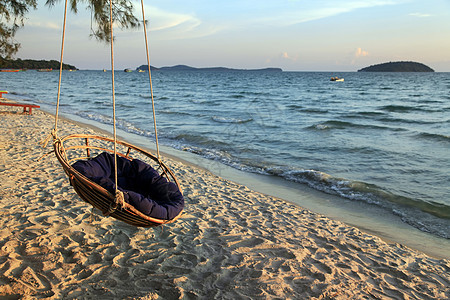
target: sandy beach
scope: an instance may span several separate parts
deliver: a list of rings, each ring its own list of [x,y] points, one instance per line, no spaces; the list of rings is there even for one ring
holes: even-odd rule
[[[0,298],[7,299],[353,299],[450,299],[450,262],[445,259],[437,259],[399,244],[388,244],[378,237],[282,200],[253,191],[246,187],[218,177],[205,170],[170,158],[164,159],[176,174],[183,188],[186,204],[183,217],[175,223],[151,229],[137,228],[99,214],[76,195],[55,156],[51,154],[38,161],[41,156],[52,150],[51,144],[44,149],[39,144],[52,131],[54,117],[36,109],[30,117],[13,108],[0,107]],[[59,135],[64,136],[70,133],[94,133],[93,129],[65,121],[59,121]]]

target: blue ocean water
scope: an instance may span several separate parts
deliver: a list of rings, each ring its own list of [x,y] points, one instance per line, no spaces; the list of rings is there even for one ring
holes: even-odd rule
[[[153,71],[152,75],[156,107],[159,140],[162,144],[220,162],[243,171],[270,175],[307,185],[315,189],[347,199],[381,207],[388,213],[400,217],[402,221],[431,234],[450,239],[450,73],[381,73],[271,72]],[[106,124],[112,123],[111,73],[99,71],[63,72],[62,77],[60,113]],[[148,79],[148,73],[115,72],[116,110],[119,128],[132,133],[154,138]],[[10,90],[9,99],[38,103],[44,109],[54,113],[59,72],[41,73],[30,71],[15,73],[0,73],[0,88]],[[345,82],[330,82],[330,76],[345,76]]]

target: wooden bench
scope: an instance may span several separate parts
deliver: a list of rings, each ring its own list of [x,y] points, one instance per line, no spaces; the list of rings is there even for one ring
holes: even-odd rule
[[[11,106],[19,107],[23,107],[23,113],[28,113],[28,115],[31,115],[32,113],[32,108],[40,108],[40,106],[31,104],[12,103],[6,102],[0,102],[0,105]],[[27,110],[28,108],[28,112]]]

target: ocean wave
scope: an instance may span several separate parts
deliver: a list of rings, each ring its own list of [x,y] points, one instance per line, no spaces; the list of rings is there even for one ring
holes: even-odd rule
[[[359,124],[346,121],[331,120],[318,124],[316,124],[306,127],[306,129],[322,130],[339,129],[358,128],[384,130],[392,130],[392,128],[390,127],[374,125]]]
[[[240,169],[240,168],[232,158],[230,154],[224,151],[222,151],[212,148],[203,148],[192,146],[186,146],[176,145],[178,146],[172,145],[176,148],[180,150],[192,153],[211,160],[218,161],[226,165]]]
[[[226,151],[215,150],[211,150],[210,148],[217,149],[228,149],[231,145],[227,143],[222,141],[213,140],[205,136],[207,135],[188,133],[181,133],[172,138],[179,144],[181,148],[188,148],[197,149],[196,152],[203,155],[205,153],[209,152],[222,153],[226,153]],[[216,157],[218,158],[211,157],[213,156],[208,155],[208,158],[215,160],[220,160],[221,156]]]
[[[325,122],[318,124],[312,125],[306,128],[309,129],[325,130],[332,129],[342,129],[350,127],[354,127],[354,124],[349,122],[341,121],[325,121]]]
[[[299,110],[304,108],[304,106],[299,104],[290,104],[286,106],[286,107],[290,109]]]
[[[367,117],[368,116],[377,116],[384,115],[386,114],[382,112],[372,111],[362,111],[364,112],[359,112],[355,113],[356,115],[361,116]]]
[[[112,107],[112,105],[111,101],[105,100],[95,100],[93,103],[94,105],[99,106],[103,106]]]
[[[307,108],[299,110],[306,113],[322,114],[326,114],[329,113],[329,110],[323,109],[318,109]]]
[[[217,101],[216,100],[206,99],[192,99],[190,100],[193,104],[197,104],[206,105],[204,104],[213,105],[217,105]]]
[[[363,182],[334,177],[328,174],[319,171],[311,170],[291,170],[269,169],[265,171],[271,175],[279,176],[287,180],[300,183],[305,184],[314,189],[330,194],[355,201],[360,201],[386,209],[392,213],[401,217],[402,221],[411,225],[419,229],[445,238],[450,239],[450,207],[444,204],[419,200],[401,196],[390,193],[375,185]]]
[[[323,130],[328,130],[332,128],[328,126],[323,124],[315,124],[317,125],[313,125],[307,128],[308,129]]]
[[[251,90],[251,87],[247,87],[247,89],[239,92],[240,95],[251,96],[265,96],[267,97],[273,95],[269,92],[265,91],[253,90]]]
[[[132,133],[137,135],[149,137],[154,135],[153,132],[140,129],[131,123],[127,121],[120,119],[116,119],[116,124],[117,128],[121,129],[127,132]],[[82,111],[75,113],[75,114],[85,119],[90,120],[101,123],[101,124],[112,125],[113,121],[112,117],[104,115],[98,113],[94,113],[83,111]]]
[[[415,119],[396,118],[392,117],[383,117],[376,120],[388,123],[397,123],[416,124],[438,124],[443,122],[441,120],[431,121],[430,121]]]
[[[420,133],[415,136],[418,138],[419,138],[431,140],[442,142],[450,142],[450,136],[442,134],[426,133]]]
[[[379,108],[382,110],[390,112],[395,112],[406,113],[414,111],[427,111],[426,109],[419,107],[415,106],[415,107],[403,105],[386,105]]]
[[[238,99],[245,98],[245,95],[241,94],[235,94],[228,96],[231,98]]]
[[[158,110],[158,113],[169,115],[190,115],[188,116],[192,115],[191,113],[183,111],[166,110]]]
[[[230,118],[217,116],[213,116],[211,119],[216,122],[221,123],[227,123],[240,124],[247,123],[253,121],[253,118],[244,119],[234,118]]]
[[[121,103],[117,103],[116,106],[119,109],[133,109],[137,106],[128,104]]]
[[[86,111],[79,111],[74,113],[76,114],[76,115],[85,119],[95,121],[104,124],[112,124],[112,118],[108,116],[103,115],[98,113],[94,113]]]

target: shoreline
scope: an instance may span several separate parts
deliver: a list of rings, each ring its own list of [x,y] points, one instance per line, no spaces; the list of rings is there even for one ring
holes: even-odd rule
[[[254,188],[228,180],[224,169],[219,169],[220,177],[193,164],[166,156],[182,185],[187,203],[183,217],[175,223],[153,229],[136,228],[113,219],[96,215],[74,192],[56,158],[50,155],[37,162],[36,160],[52,148],[41,149],[38,144],[50,131],[53,126],[51,115],[40,110],[34,110],[31,116],[7,112],[2,107],[0,122],[0,168],[2,175],[0,194],[0,269],[0,296],[11,297],[25,296],[52,299],[90,297],[153,299],[160,297],[180,298],[308,298],[312,299],[387,298],[446,298],[450,296],[450,262],[446,259],[437,259],[399,244],[389,244],[378,237],[273,196],[258,192]],[[100,130],[59,119],[59,136],[81,131],[94,133]]]
[[[160,151],[164,155],[185,164],[208,171],[215,175],[238,184],[241,184],[255,191],[270,196],[276,197],[313,212],[324,215],[329,218],[343,222],[380,238],[389,243],[399,243],[439,259],[450,259],[450,240],[429,234],[401,221],[399,217],[395,216],[391,213],[386,214],[385,210],[377,206],[350,200],[316,190],[299,183],[291,182],[275,176],[264,175],[245,172],[233,168],[216,161],[212,161],[189,152],[181,151],[160,144]],[[62,116],[59,118],[68,122],[72,122],[82,127],[87,127],[108,136],[112,136],[111,129],[109,125],[99,123],[77,117],[73,118]],[[133,143],[147,150],[155,152],[154,142],[149,138],[130,133],[117,129],[118,138],[128,142],[133,141]],[[54,118],[54,114],[46,111],[50,115]]]

